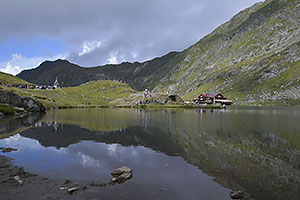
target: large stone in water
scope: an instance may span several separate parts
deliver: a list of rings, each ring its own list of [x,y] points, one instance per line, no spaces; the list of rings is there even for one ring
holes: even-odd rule
[[[113,177],[117,177],[123,174],[124,173],[132,173],[132,169],[131,169],[126,166],[124,166],[117,169],[114,169],[111,173],[111,174]]]
[[[120,183],[118,184],[124,183],[124,182],[132,177],[132,169],[129,168],[125,166],[122,167],[117,169],[116,169],[111,172],[111,174],[113,177],[111,181],[113,183]]]

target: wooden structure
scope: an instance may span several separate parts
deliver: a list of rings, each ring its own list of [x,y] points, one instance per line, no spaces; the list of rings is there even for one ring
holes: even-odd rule
[[[227,99],[227,97],[226,97],[220,93],[215,93],[211,94],[201,94],[198,98],[194,100],[194,103],[199,104],[218,104],[227,105],[231,105],[233,102]]]

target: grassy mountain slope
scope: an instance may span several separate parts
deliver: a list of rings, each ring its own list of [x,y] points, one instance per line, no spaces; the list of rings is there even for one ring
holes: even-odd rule
[[[192,98],[203,92],[222,92],[232,98],[236,98],[240,103],[257,103],[261,104],[268,103],[300,103],[298,94],[300,90],[299,86],[300,54],[300,2],[293,0],[274,0],[256,4],[241,12],[235,16],[228,22],[216,29],[216,30],[182,53],[184,58],[173,67],[173,71],[156,86],[155,91],[170,91],[185,95],[185,98]]]
[[[85,84],[79,86],[73,87],[69,87],[52,90],[34,90],[30,89],[8,88],[3,88],[16,93],[21,96],[28,96],[38,100],[39,101],[48,108],[61,107],[73,107],[90,105],[91,106],[104,106],[111,105],[111,102],[117,99],[121,99],[126,98],[131,94],[137,92],[126,84],[113,81],[92,81]]]
[[[35,69],[24,71],[18,75],[25,80],[38,84],[45,83],[52,84],[56,77],[63,81],[65,86],[72,86],[81,84],[90,80],[124,80],[134,89],[141,90],[147,88],[156,92],[168,92],[183,95],[185,99],[194,98],[203,92],[221,92],[241,104],[300,104],[300,83],[299,79],[300,61],[300,0],[267,0],[264,2],[258,3],[240,13],[189,48],[181,52],[172,52],[162,57],[141,63],[124,63],[117,65],[108,65],[91,68],[83,68],[65,61],[46,62]]]
[[[14,76],[13,75],[1,72],[0,73],[0,80],[2,84],[6,83],[7,84],[22,84],[27,85],[25,84],[33,85],[31,84],[26,81],[24,81],[24,80]]]

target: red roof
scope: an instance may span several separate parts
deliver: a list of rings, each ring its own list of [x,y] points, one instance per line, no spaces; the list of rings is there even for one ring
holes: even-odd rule
[[[205,97],[210,98],[214,98],[214,95],[212,94],[202,94],[199,96],[203,95]]]

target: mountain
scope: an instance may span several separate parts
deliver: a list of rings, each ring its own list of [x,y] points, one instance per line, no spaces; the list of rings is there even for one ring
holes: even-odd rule
[[[107,65],[95,67],[81,67],[66,60],[46,61],[41,64],[37,68],[23,71],[19,74],[17,76],[23,79],[36,84],[41,85],[52,85],[57,77],[61,84],[66,87],[73,86],[77,86],[90,81],[103,80],[115,80],[127,82],[132,88],[139,90],[143,90],[147,88],[153,89],[157,82],[163,77],[167,75],[169,66],[165,65],[179,53],[176,52],[170,52],[170,53],[162,57],[141,63],[137,62],[133,63],[126,62],[116,65]]]
[[[211,33],[189,48],[181,52],[173,52],[161,57],[141,63],[122,63],[118,65],[108,65],[89,68],[83,68],[65,61],[60,60],[52,62],[47,61],[34,69],[21,72],[18,77],[36,84],[51,83],[58,77],[60,81],[64,81],[64,86],[71,86],[78,85],[90,80],[109,79],[125,81],[135,89],[140,90],[147,88],[156,92],[169,92],[184,95],[184,99],[191,99],[203,92],[221,92],[241,104],[300,104],[300,0],[266,0],[240,12],[229,21],[219,27]]]

